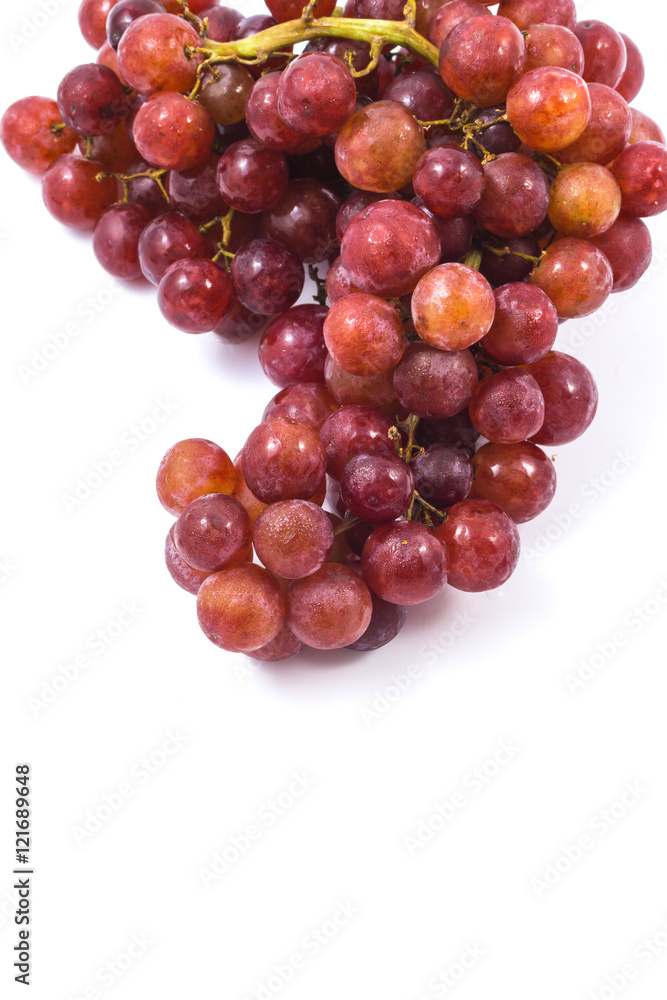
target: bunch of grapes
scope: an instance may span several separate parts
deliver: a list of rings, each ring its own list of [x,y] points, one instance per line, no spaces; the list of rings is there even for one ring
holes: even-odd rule
[[[555,470],[544,450],[581,436],[596,415],[597,387],[586,366],[553,348],[560,323],[599,310],[610,294],[633,287],[651,263],[651,238],[643,219],[667,209],[667,150],[660,126],[632,106],[645,77],[641,54],[631,39],[598,20],[577,21],[573,0],[504,0],[498,5],[473,0],[348,0],[343,12],[330,0],[266,0],[270,14],[248,17],[206,0],[82,0],[78,22],[87,41],[99,50],[97,61],[71,70],[60,83],[56,101],[30,96],[11,106],[2,118],[1,138],[9,154],[24,168],[42,175],[45,206],[64,225],[91,231],[98,262],[114,276],[156,284],[161,313],[185,333],[213,333],[231,343],[259,335],[259,363],[279,390],[234,464],[220,446],[202,438],[182,441],[166,454],[157,477],[160,501],[178,519],[167,539],[166,562],[177,584],[197,595],[201,628],[216,645],[263,659],[283,659],[301,647],[375,649],[397,635],[409,606],[430,599],[447,584],[468,592],[500,587],[515,569],[520,547],[516,525],[540,514],[555,495]],[[316,304],[299,305],[307,268],[317,284]]]

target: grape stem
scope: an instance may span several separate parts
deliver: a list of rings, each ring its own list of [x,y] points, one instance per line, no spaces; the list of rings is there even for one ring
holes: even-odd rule
[[[105,179],[112,177],[116,178],[122,183],[124,191],[124,203],[128,202],[129,189],[128,184],[133,180],[144,178],[148,178],[154,181],[158,186],[167,203],[170,203],[170,198],[161,178],[167,173],[167,169],[150,169],[145,171],[131,174],[125,174],[113,172],[101,172],[96,175],[96,181],[101,182]]]
[[[540,262],[541,257],[530,255],[514,250],[508,247],[501,248],[495,247],[488,243],[482,242],[480,245],[485,249],[502,259],[508,256],[516,256],[520,258],[534,262],[536,264]]]

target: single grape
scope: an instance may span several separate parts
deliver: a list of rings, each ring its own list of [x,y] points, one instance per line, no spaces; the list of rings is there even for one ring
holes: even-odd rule
[[[87,43],[97,50],[106,42],[106,25],[109,13],[119,0],[82,0],[78,13],[78,23],[82,34]]]
[[[667,150],[664,145],[651,141],[634,143],[626,148],[618,157],[612,167],[612,172],[621,190],[621,205],[624,213],[637,217],[649,217],[661,213],[667,209]]]
[[[410,345],[394,373],[394,386],[400,401],[408,411],[420,417],[440,419],[452,416],[467,406],[476,391],[478,380],[477,366],[470,350],[452,351],[441,351],[425,343],[415,342]]]
[[[381,95],[384,101],[395,101],[401,104],[419,121],[437,121],[449,118],[454,108],[455,97],[438,75],[425,68],[414,72],[397,74]],[[463,0],[463,2],[474,2],[474,0]]]
[[[276,315],[290,308],[300,296],[305,280],[302,262],[294,251],[278,241],[266,238],[254,240],[239,249],[231,262],[231,273],[237,295],[246,307],[257,313],[265,315]]]
[[[334,544],[334,532],[327,514],[318,506],[305,500],[293,499],[272,504],[262,510],[254,524],[253,535],[253,544],[258,557],[268,570],[284,579],[295,580],[305,577],[316,571],[327,561]]]
[[[194,499],[181,513],[175,525],[174,534],[175,545],[182,558],[193,568],[210,573],[243,562],[251,550],[252,528],[248,515],[240,503],[233,496],[213,493]]]
[[[504,365],[524,364],[539,360],[551,350],[558,332],[558,316],[555,306],[545,293],[536,286],[521,282],[513,282],[502,286],[495,291],[496,311],[492,326],[482,341],[482,346],[492,358]]]
[[[125,88],[113,71],[106,67],[95,63],[91,63],[76,67],[63,78],[58,88],[58,105],[64,123],[76,133],[93,136],[106,134],[114,131],[128,115],[128,100]]]
[[[133,280],[142,277],[138,253],[139,240],[144,229],[151,221],[150,213],[140,205],[120,204],[109,207],[102,215],[96,224],[93,236],[93,250],[98,261],[112,275],[127,280]]]
[[[326,346],[335,362],[346,371],[354,375],[365,376],[377,375],[395,367],[403,355],[407,344],[401,321],[394,307],[379,297],[362,293],[356,293],[347,296],[333,305],[326,315],[323,332]]]
[[[78,136],[64,125],[57,103],[48,98],[38,97],[26,97],[15,102],[5,111],[0,122],[0,139],[8,155],[23,169],[41,176],[57,158],[74,150]]]
[[[579,40],[571,29],[565,26],[545,23],[530,24],[526,41],[527,67],[528,71],[545,66],[554,66],[563,68],[579,75],[583,74],[584,64],[584,55],[583,48]]]
[[[633,101],[641,89],[645,78],[645,69],[642,55],[637,45],[627,35],[620,33],[625,45],[627,58],[626,67],[620,81],[616,86],[618,93],[629,103]]]
[[[316,433],[308,426],[280,417],[272,417],[255,428],[249,436],[242,453],[243,471],[246,483],[253,494],[264,503],[273,503],[279,500],[296,499],[309,499],[323,483],[326,471],[327,459],[324,445]]]
[[[335,649],[348,645],[361,637],[369,626],[372,613],[372,599],[367,585],[355,571],[340,564],[328,563],[311,575],[292,583],[287,594],[287,623],[295,635],[305,644],[318,649]]]
[[[268,148],[292,154],[302,153],[316,149],[321,141],[317,138],[304,136],[293,129],[279,116],[277,108],[277,92],[280,80],[280,74],[268,73],[256,81],[246,99],[245,110],[246,120],[252,136]]]
[[[626,215],[620,214],[615,223],[604,233],[589,241],[600,250],[608,260],[613,272],[613,292],[624,291],[634,286],[650,265],[652,254],[652,244],[650,232],[641,219]]]
[[[600,83],[615,88],[620,82],[627,65],[627,54],[624,42],[620,34],[607,24],[598,20],[585,20],[576,23],[574,30],[582,45],[584,51],[585,63],[583,77],[587,82]]]
[[[448,578],[449,560],[447,547],[433,530],[417,522],[395,521],[377,528],[366,541],[362,554],[362,568],[364,576],[371,590],[384,600],[399,605],[414,605],[430,599],[442,590]]]
[[[218,170],[218,184],[222,197],[234,209],[248,213],[262,212],[271,208],[285,191],[288,183],[288,167],[284,156],[281,152],[267,148],[255,139],[247,139],[231,144],[221,157]]]
[[[201,46],[201,41],[196,30],[182,18],[168,13],[154,13],[139,18],[131,23],[121,38],[118,50],[118,64],[124,79],[131,88],[142,94],[152,94],[158,91],[173,91],[182,94],[189,92],[195,85],[198,67],[204,57],[197,51]]]
[[[139,240],[139,261],[144,276],[157,286],[172,263],[186,259],[194,260],[213,256],[215,251],[212,245],[197,229],[191,221],[174,212],[169,212],[158,217],[145,228]]]
[[[361,453],[351,458],[344,468],[340,483],[342,500],[351,513],[365,521],[376,524],[394,520],[406,512],[413,498],[414,486],[412,473],[408,464],[396,454],[385,453]]]
[[[395,447],[389,433],[393,425],[391,419],[369,406],[353,404],[342,406],[325,420],[319,434],[325,450],[328,476],[340,480],[348,463],[354,456],[362,454],[369,455],[395,455]]]
[[[417,207],[406,202],[387,200],[371,205],[353,218],[344,235],[341,247],[341,260],[353,283],[366,292],[384,297],[398,297],[414,290],[420,278],[438,263],[441,250],[440,240],[432,223]]]
[[[285,600],[280,586],[268,571],[256,564],[241,564],[218,572],[207,577],[197,594],[197,610],[200,627],[209,640],[221,648],[233,652],[250,652],[265,646],[277,636],[285,623]]]
[[[415,193],[434,214],[446,218],[470,214],[480,200],[485,189],[485,174],[478,160],[472,153],[447,147],[431,148],[421,157],[416,166],[413,181]]]
[[[161,461],[157,475],[156,486],[158,497],[162,506],[176,517],[194,500],[207,494],[230,494],[235,490],[236,474],[231,460],[225,451],[213,442],[206,439],[194,438],[180,441],[169,449]]]
[[[485,236],[480,267],[480,271],[494,288],[509,283],[520,282],[529,275],[541,254],[541,247],[533,232],[524,237],[509,239],[502,239],[491,235]]]
[[[201,17],[206,17],[208,24],[207,37],[213,41],[224,42],[231,41],[235,30],[243,20],[243,15],[236,9],[225,6],[214,6],[206,8]]]
[[[393,378],[395,369],[370,377],[356,376],[346,372],[337,365],[330,356],[326,357],[324,370],[326,385],[333,398],[341,405],[360,405],[374,408],[393,422],[397,419],[404,419],[407,415],[405,408],[399,403],[394,386]]]
[[[234,296],[234,286],[228,274],[210,261],[202,259],[177,261],[168,268],[160,282],[158,289],[158,305],[163,315],[170,324],[187,333],[196,334],[209,332],[217,327],[232,304]]]
[[[530,275],[530,281],[542,289],[555,305],[561,319],[587,316],[596,311],[607,299],[613,287],[613,275],[611,267],[603,253],[590,243],[580,239],[567,237],[556,241],[547,248],[540,262]]]
[[[415,490],[424,500],[441,510],[445,509],[466,498],[470,492],[473,479],[473,468],[471,460],[467,453],[451,444],[440,442],[431,445],[415,458],[412,464]]]
[[[275,318],[263,333],[259,348],[259,360],[265,374],[276,385],[285,387],[304,382],[324,384],[324,363],[326,351],[323,335],[323,326],[327,312],[326,308],[315,304],[307,304],[293,307]]]
[[[476,452],[473,459],[474,479],[470,493],[470,499],[486,500],[499,506],[516,523],[522,523],[533,519],[545,510],[553,498],[556,488],[556,473],[554,464],[541,449],[528,440],[510,444],[486,443]]]
[[[150,96],[137,113],[133,127],[134,142],[140,155],[155,167],[172,170],[186,171],[204,163],[211,152],[216,135],[215,124],[203,107],[177,92],[161,91]]]
[[[444,41],[453,29],[460,23],[472,17],[482,16],[486,15],[490,16],[490,12],[480,3],[475,0],[451,0],[441,5],[429,22],[427,37],[439,50]],[[440,118],[447,117],[443,114]]]
[[[305,423],[318,433],[326,419],[339,409],[338,404],[323,385],[313,382],[297,382],[276,394],[264,410],[263,421],[273,416],[280,416],[301,423]]]
[[[377,192],[390,192],[400,189],[411,181],[417,162],[427,148],[422,128],[408,110],[396,101],[378,101],[355,112],[339,131],[335,149],[336,163],[341,174],[353,186],[360,189]]]
[[[574,0],[501,0],[498,10],[498,14],[509,19],[521,30],[529,28],[537,24],[561,25],[568,29],[573,30],[576,23],[576,12]]]
[[[545,403],[538,382],[526,371],[511,367],[480,381],[477,391],[470,404],[470,415],[472,423],[482,436],[495,443],[504,444],[521,442],[538,433],[545,419]]]
[[[577,140],[585,129],[591,116],[591,101],[588,88],[580,76],[569,70],[553,66],[546,66],[529,71],[516,82],[507,95],[507,115],[517,135],[528,147],[545,152],[554,152],[564,148]]]
[[[269,10],[278,23],[282,23],[288,21],[297,19],[301,16],[303,8],[302,0],[266,0],[266,5]],[[316,0],[312,10],[314,18],[327,17],[331,15],[336,5],[336,0]]]
[[[330,258],[337,248],[336,219],[342,201],[332,190],[316,180],[309,178],[290,180],[282,195],[270,209],[262,214],[262,222],[266,235],[289,246],[304,263],[318,263]]]
[[[549,218],[553,226],[565,236],[585,238],[597,236],[607,231],[617,219],[621,206],[621,190],[612,173],[605,167],[596,163],[576,163],[562,168],[556,176],[551,188]]]
[[[278,662],[289,658],[299,653],[302,648],[302,644],[285,623],[273,640],[256,650],[249,651],[246,655],[253,659],[264,662]]]
[[[624,149],[629,139],[632,127],[632,115],[629,107],[621,95],[611,88],[602,84],[590,83],[588,87],[591,101],[591,116],[585,129],[576,141],[558,152],[558,160],[564,163],[590,162],[608,165]]]
[[[295,58],[282,73],[277,92],[277,107],[280,117],[293,129],[303,135],[321,137],[337,132],[354,113],[357,93],[355,84],[349,68],[333,55],[325,53],[308,53]]]
[[[204,107],[215,122],[222,125],[231,125],[244,121],[246,100],[255,82],[250,72],[243,66],[233,63],[220,63],[213,66],[205,73],[197,98],[198,102]]]
[[[152,14],[165,12],[162,4],[153,0],[119,0],[109,13],[106,23],[106,32],[107,42],[114,51],[118,49],[120,39],[133,21],[147,14]]]
[[[447,519],[437,528],[437,535],[447,547],[450,559],[448,583],[457,589],[468,592],[481,592],[498,588],[508,580],[517,565],[520,549],[520,540],[516,526],[507,514],[496,504],[482,499],[466,499],[448,510]]]
[[[97,177],[103,170],[103,165],[96,161],[84,159],[70,154],[63,154],[51,164],[43,176],[42,191],[44,202],[49,212],[61,223],[71,228],[83,230],[92,230],[104,211],[118,199],[119,182],[113,177],[105,177],[98,182]]]
[[[167,535],[165,545],[165,563],[172,578],[177,585],[189,593],[197,594],[200,586],[210,573],[198,570],[188,565],[179,552],[175,545],[174,534],[175,525],[172,525]]]
[[[486,182],[484,193],[473,213],[476,222],[493,235],[512,238],[525,236],[537,228],[545,219],[549,204],[549,179],[537,163],[520,153],[505,153],[483,166]]]
[[[589,427],[596,413],[598,401],[598,390],[590,371],[576,359],[560,352],[552,352],[543,359],[524,368],[537,382],[544,398],[545,415],[542,427],[533,437],[534,443],[550,446],[558,446],[575,440]]]
[[[444,351],[460,351],[479,341],[491,328],[495,312],[495,298],[490,285],[479,272],[463,264],[447,263],[432,269],[419,282],[412,297],[412,315],[415,328],[422,339],[432,346]]]
[[[359,639],[345,647],[355,651],[367,652],[380,648],[395,638],[405,624],[408,608],[385,601],[376,594],[371,592],[373,608],[370,622],[366,630]]]
[[[198,224],[206,222],[219,215],[225,215],[228,207],[220,195],[216,180],[217,169],[219,158],[216,153],[210,153],[208,157],[199,165],[188,170],[182,171],[173,170],[169,173],[167,186],[173,210],[188,217]]]
[[[503,102],[512,86],[526,70],[526,54],[523,36],[517,27],[506,17],[492,16],[470,18],[459,23],[445,38],[440,48],[439,70],[442,78],[455,95],[480,107],[488,107]]]

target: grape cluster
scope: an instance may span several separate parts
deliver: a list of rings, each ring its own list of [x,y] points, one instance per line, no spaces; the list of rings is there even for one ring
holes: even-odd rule
[[[101,265],[117,277],[156,284],[159,308],[168,322],[187,333],[213,333],[232,344],[259,334],[260,366],[279,390],[234,463],[219,446],[205,439],[182,440],[167,453],[158,472],[159,500],[178,519],[167,537],[166,563],[177,584],[197,596],[199,624],[214,644],[265,660],[284,659],[302,647],[375,649],[396,636],[409,606],[431,598],[447,584],[472,593],[501,586],[513,572],[520,552],[517,525],[542,513],[555,494],[555,467],[543,449],[574,441],[591,424],[599,399],[593,376],[578,360],[553,349],[560,323],[597,311],[610,294],[633,287],[651,262],[651,238],[643,219],[667,210],[667,150],[660,126],[632,106],[645,77],[641,54],[631,39],[598,20],[577,21],[572,0],[407,0],[349,0],[342,12],[329,0],[267,0],[268,14],[248,17],[206,0],[82,0],[78,22],[98,61],[73,68],[60,83],[56,100],[31,96],[13,104],[2,117],[1,139],[11,158],[41,176],[46,207],[64,225],[93,232],[93,249]],[[307,268],[317,284],[316,304],[299,304]]]

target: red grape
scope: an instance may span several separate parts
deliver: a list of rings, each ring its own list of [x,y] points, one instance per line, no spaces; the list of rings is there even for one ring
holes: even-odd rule
[[[645,76],[644,62],[640,51],[636,44],[626,35],[621,32],[621,37],[625,45],[627,58],[626,67],[620,81],[616,86],[618,93],[629,103],[633,101],[641,89]]]
[[[294,306],[275,318],[263,333],[259,349],[259,360],[265,374],[276,385],[285,387],[304,382],[324,384],[324,364],[326,349],[323,337],[323,326],[327,311],[325,307],[313,304]]]
[[[563,167],[558,173],[551,188],[549,218],[553,226],[565,236],[586,238],[596,236],[608,230],[617,219],[621,206],[621,191],[612,173],[605,167],[596,163],[576,163]]]
[[[470,493],[470,499],[486,500],[499,506],[516,523],[522,523],[534,518],[544,511],[553,498],[556,487],[556,473],[554,464],[539,447],[530,441],[508,444],[486,443],[473,456],[474,479]]]
[[[197,78],[197,69],[204,56],[193,51],[200,48],[201,42],[197,31],[182,18],[168,13],[156,13],[147,15],[132,22],[123,35],[118,48],[118,64],[124,79],[131,88],[142,94],[150,94],[160,91],[173,91],[184,94],[193,88]]]
[[[142,232],[151,220],[150,212],[140,205],[118,204],[107,209],[97,222],[93,236],[93,250],[98,261],[108,272],[119,278],[131,280],[143,277],[139,261],[138,245]]]
[[[278,241],[269,238],[253,240],[239,249],[232,260],[231,272],[237,294],[242,303],[249,309],[262,315],[276,315],[290,308],[300,296],[305,280],[302,262],[294,251]]]
[[[652,243],[649,230],[641,219],[621,214],[613,225],[604,233],[591,239],[592,243],[601,251],[610,263],[613,274],[613,291],[618,292],[633,287],[648,268],[652,258]]]
[[[341,497],[345,505],[352,514],[369,523],[378,524],[394,520],[406,512],[413,498],[414,486],[412,473],[408,464],[396,454],[382,453],[373,454],[363,453],[353,456],[346,465],[340,480]]]
[[[611,292],[613,284],[613,275],[611,267],[603,253],[590,243],[580,239],[567,237],[556,241],[546,250],[542,259],[530,276],[530,281],[542,289],[553,302],[560,318],[565,319],[587,316],[596,311],[605,301]]]
[[[342,406],[324,421],[320,431],[320,437],[325,449],[328,475],[339,481],[348,463],[354,456],[362,454],[395,454],[395,446],[389,435],[392,424],[391,420],[371,407],[352,404]]]
[[[333,305],[326,315],[323,332],[326,345],[335,362],[348,373],[361,376],[372,376],[389,370],[398,364],[407,346],[402,324],[394,307],[379,297],[362,293],[349,294]]]
[[[649,141],[635,143],[627,147],[618,157],[612,167],[612,172],[619,185],[622,197],[621,204],[623,212],[631,216],[648,217],[661,213],[667,209],[667,150],[664,145]]]
[[[394,385],[399,399],[409,412],[421,417],[441,419],[452,416],[467,406],[476,391],[478,380],[477,366],[470,350],[452,351],[441,351],[424,343],[416,342],[410,345],[394,373]]]
[[[527,439],[538,433],[545,419],[545,403],[538,382],[528,373],[517,368],[511,368],[489,376],[481,381],[470,405],[471,422],[482,436],[495,443],[504,444],[517,443]]]
[[[544,399],[545,415],[541,430],[533,436],[534,443],[557,447],[575,440],[589,427],[596,413],[598,401],[598,390],[590,371],[576,359],[560,352],[552,352],[543,359],[524,368],[538,383]]]
[[[526,54],[523,36],[517,27],[505,17],[471,17],[459,23],[445,38],[440,48],[439,70],[443,80],[457,96],[480,107],[487,107],[503,102],[512,86],[526,70]]]
[[[336,56],[321,52],[303,54],[293,60],[282,73],[277,92],[277,109],[280,116],[291,128],[303,135],[322,137],[339,131],[355,110],[357,92],[354,80],[349,69]]]
[[[249,436],[242,453],[243,474],[247,485],[253,494],[264,503],[273,503],[279,500],[296,499],[310,499],[324,481],[327,461],[324,445],[316,433],[306,425],[280,417],[272,417],[255,428]]]
[[[470,492],[473,479],[473,466],[470,458],[465,451],[446,442],[437,442],[432,444],[416,457],[412,463],[415,489],[423,499],[439,509],[443,510],[466,498]]]
[[[285,600],[279,584],[267,570],[255,564],[241,564],[210,575],[203,583],[197,595],[197,609],[199,624],[207,638],[220,648],[233,652],[250,652],[266,645],[276,637],[285,623]]]
[[[335,149],[336,163],[340,172],[347,181],[356,188],[376,192],[391,192],[399,189],[410,182],[417,162],[427,148],[423,130],[408,110],[396,101],[378,101],[355,112],[339,131]]]
[[[339,409],[339,405],[324,386],[313,382],[299,382],[281,390],[266,407],[263,416],[263,421],[272,416],[281,416],[309,426],[318,433],[326,419]]]
[[[288,168],[284,155],[278,151],[267,148],[255,139],[245,139],[230,145],[221,157],[218,169],[218,184],[222,197],[231,207],[242,212],[251,213],[263,212],[272,207],[284,192],[288,183]]]
[[[549,181],[544,171],[532,160],[523,154],[510,152],[502,155],[484,165],[486,184],[484,193],[473,213],[475,220],[491,234],[510,238],[524,236],[536,229],[545,219],[549,203]]]
[[[53,162],[44,175],[42,183],[43,199],[48,210],[57,220],[68,227],[84,230],[92,230],[104,211],[118,199],[119,182],[113,177],[107,177],[97,181],[98,174],[103,171],[103,165],[97,161],[85,159],[69,154],[63,154]]]
[[[481,592],[497,588],[506,582],[516,568],[520,549],[520,540],[516,526],[507,514],[496,504],[482,499],[467,499],[449,509],[446,521],[437,528],[437,535],[446,544],[450,559],[449,582],[451,586],[466,592]]]
[[[507,114],[516,134],[528,147],[545,152],[555,152],[575,142],[585,129],[591,116],[591,101],[586,83],[574,72],[554,66],[543,66],[529,71],[512,87],[507,96]]]
[[[175,525],[174,540],[178,552],[188,565],[200,571],[213,572],[243,562],[251,551],[252,528],[250,520],[242,505],[231,495],[213,493],[194,499],[181,513]]]
[[[165,544],[165,563],[172,578],[177,585],[189,593],[196,595],[202,583],[209,574],[189,566],[180,554],[174,542],[174,526],[173,524],[168,533]]]
[[[433,530],[419,523],[406,521],[396,521],[381,526],[372,533],[365,543],[362,554],[362,567],[365,578],[371,590],[384,600],[401,605],[414,605],[430,599],[440,592],[447,581],[449,558],[446,546]]]
[[[613,88],[619,84],[625,71],[627,63],[627,55],[625,45],[620,34],[607,24],[597,20],[585,20],[576,23],[574,30],[582,45],[584,51],[585,63],[583,77],[588,82],[601,83]]]
[[[591,101],[591,116],[586,127],[577,140],[558,152],[558,158],[561,162],[570,163],[586,161],[608,165],[624,148],[630,136],[632,125],[632,114],[625,100],[613,89],[602,84],[591,83],[588,87]]]
[[[26,97],[15,102],[4,112],[0,124],[0,138],[7,153],[19,166],[28,171],[39,175],[44,174],[51,164],[63,154],[71,153],[75,147],[78,137],[72,130],[64,126],[57,103],[48,98],[38,97]]]
[[[231,460],[225,451],[213,442],[206,439],[194,438],[180,441],[169,449],[161,461],[157,475],[156,486],[159,500],[163,507],[175,516],[179,516],[188,504],[197,498],[211,493],[222,494],[230,494],[235,490],[236,474]]]
[[[133,127],[134,142],[140,155],[155,167],[184,171],[204,163],[211,152],[216,135],[215,124],[203,107],[177,92],[161,91],[150,96],[137,113]]]
[[[558,315],[555,307],[546,294],[538,287],[521,282],[513,282],[501,286],[495,291],[496,311],[492,326],[482,341],[482,346],[492,358],[504,365],[515,365],[528,363],[539,360],[551,350],[558,332]]]
[[[287,623],[295,635],[305,644],[317,649],[335,649],[348,645],[361,637],[370,623],[372,611],[372,598],[366,583],[351,569],[340,564],[328,563],[311,575],[292,583],[287,594]]]
[[[187,333],[198,334],[212,331],[218,326],[233,303],[234,289],[232,281],[227,273],[208,260],[178,260],[168,268],[161,280],[158,289],[158,304],[161,311],[170,324]]]
[[[490,285],[479,272],[463,264],[447,263],[430,270],[419,282],[412,297],[412,315],[415,328],[422,339],[432,346],[444,351],[460,351],[477,342],[490,330],[495,312],[495,298]]]

